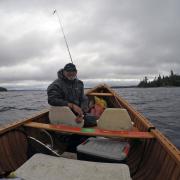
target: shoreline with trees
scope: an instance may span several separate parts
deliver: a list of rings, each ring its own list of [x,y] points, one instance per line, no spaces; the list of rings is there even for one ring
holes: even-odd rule
[[[140,81],[140,83],[136,86],[139,87],[146,87],[144,88],[149,87],[180,87],[180,75],[174,74],[173,70],[172,69],[169,76],[163,76],[165,75],[161,76],[159,73],[159,76],[154,78],[154,80],[150,81],[148,79],[146,75],[142,81]]]
[[[7,89],[3,87],[0,87],[0,92],[4,92],[5,91],[6,93]]]

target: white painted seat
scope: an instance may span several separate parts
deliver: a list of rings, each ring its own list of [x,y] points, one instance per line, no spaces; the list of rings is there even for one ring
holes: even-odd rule
[[[132,123],[131,119],[126,109],[114,108],[106,108],[99,119],[97,124],[98,128],[102,129],[111,130],[131,130],[133,126]]]
[[[128,165],[122,164],[100,163],[94,162],[82,161],[78,160],[68,159],[60,157],[55,157],[47,155],[41,154],[36,154],[32,157],[25,163],[19,168],[15,171],[15,175],[23,179],[30,180],[51,180],[49,179],[56,180],[111,180],[131,180],[129,169]]]
[[[73,126],[78,127],[83,127],[84,123],[84,121],[80,123],[76,123],[75,118],[76,120],[76,118],[75,114],[71,111],[69,107],[65,106],[51,106],[49,113],[49,119],[52,124],[61,124]]]

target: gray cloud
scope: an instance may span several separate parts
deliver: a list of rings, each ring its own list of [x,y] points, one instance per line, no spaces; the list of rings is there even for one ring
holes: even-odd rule
[[[122,83],[135,83],[144,76],[147,75],[151,78],[161,73],[168,74],[172,68],[176,73],[180,73],[180,24],[179,19],[180,13],[179,9],[180,5],[180,1],[160,0],[156,1],[140,0],[133,2],[129,0],[120,0],[108,1],[102,0],[94,1],[67,1],[63,0],[45,1],[46,0],[38,1],[13,1],[5,0],[0,2],[0,12],[1,18],[0,22],[2,26],[0,30],[0,83],[11,83],[36,81],[49,82],[56,78],[56,72],[67,63],[69,59],[62,35],[59,31],[59,26],[57,18],[52,16],[52,10],[55,8],[61,11],[62,20],[73,58],[79,70],[79,77],[83,79],[90,84],[94,83],[94,79],[108,79],[113,81],[117,79],[116,83],[120,83],[119,79],[122,79]],[[13,77],[9,75],[14,73]]]
[[[21,38],[17,39],[11,41],[3,37],[0,37],[0,53],[1,51],[0,58],[0,66],[9,66],[17,64],[24,63],[34,58],[38,58],[46,55],[48,50],[50,51],[53,46],[53,43],[55,42],[50,41],[49,42],[50,38],[48,39],[46,36],[42,37],[42,35],[38,32],[31,32],[22,36]]]

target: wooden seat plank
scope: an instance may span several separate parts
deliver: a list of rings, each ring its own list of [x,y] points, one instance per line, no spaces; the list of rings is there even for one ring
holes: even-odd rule
[[[154,138],[154,135],[150,132],[132,131],[119,131],[105,130],[94,128],[83,128],[75,127],[64,125],[58,125],[48,124],[33,122],[29,122],[25,124],[24,125],[24,126],[29,127],[35,128],[44,129],[52,131],[60,132],[77,134],[82,135],[91,136],[95,136],[112,137],[126,138],[137,139],[137,138],[144,139],[149,139]]]
[[[90,93],[87,95],[94,96],[115,96],[111,93],[92,93],[94,92]]]

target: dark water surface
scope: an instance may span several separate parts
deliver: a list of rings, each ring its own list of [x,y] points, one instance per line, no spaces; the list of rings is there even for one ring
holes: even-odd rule
[[[141,112],[144,116],[148,118],[151,123],[153,124],[180,149],[180,88],[146,88],[148,89],[140,88],[121,88],[116,90],[121,96],[134,106],[134,108]],[[10,91],[8,92],[0,92],[0,126],[7,123],[17,120],[29,117],[40,110],[48,107],[46,91]]]

